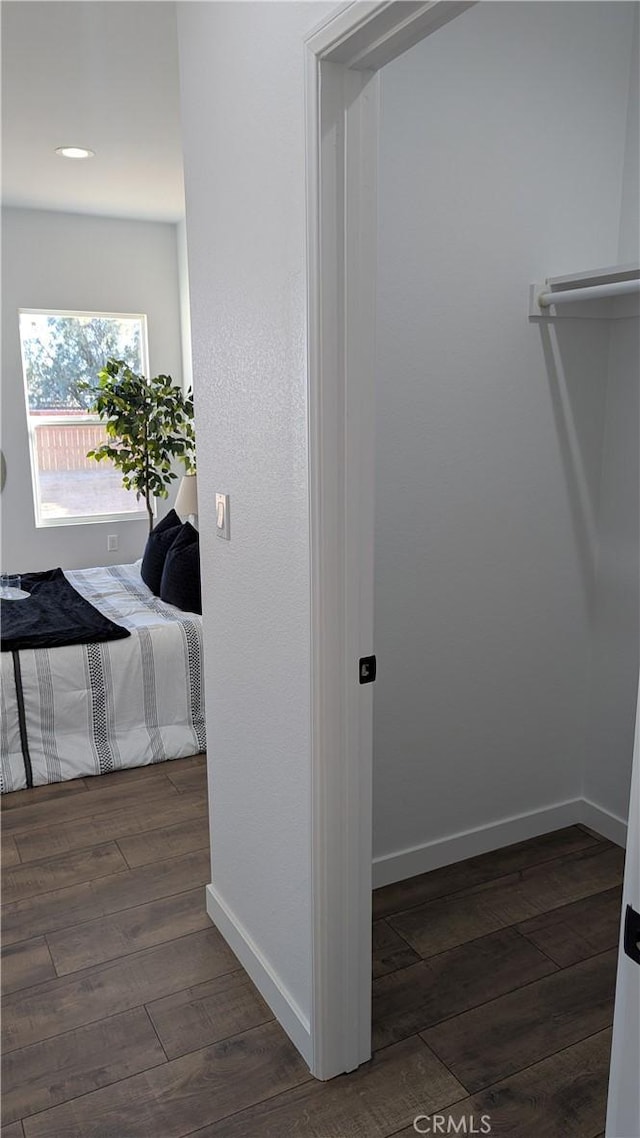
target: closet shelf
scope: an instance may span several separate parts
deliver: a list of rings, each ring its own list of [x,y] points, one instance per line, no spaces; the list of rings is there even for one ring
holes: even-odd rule
[[[533,283],[530,287],[529,316],[540,318],[555,318],[561,316],[585,318],[621,318],[639,315],[636,299],[640,292],[640,265],[626,264],[560,276],[549,277],[543,282]]]

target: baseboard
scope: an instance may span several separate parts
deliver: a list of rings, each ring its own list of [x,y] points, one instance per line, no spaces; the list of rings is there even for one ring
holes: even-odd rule
[[[625,847],[627,826],[621,818],[585,799],[577,798],[532,812],[516,816],[428,843],[373,859],[373,887],[378,888],[462,860],[578,823],[586,825],[616,844]],[[260,951],[247,931],[213,885],[206,886],[206,906],[208,914],[246,971],[308,1065],[312,1067],[312,1044],[309,1019],[302,1012],[276,972]]]
[[[622,820],[582,798],[571,800],[528,813],[512,817],[471,830],[458,833],[445,838],[376,858],[373,862],[373,887],[377,888],[521,841],[540,836],[553,830],[580,823],[587,825],[617,844],[625,846],[626,826]]]
[[[580,821],[622,848],[626,848],[627,834],[627,824],[623,819],[586,799],[582,799],[583,814]]]
[[[252,980],[282,1026],[308,1065],[312,1066],[311,1025],[273,968],[265,958],[247,931],[213,885],[206,886],[206,908],[209,916]]]

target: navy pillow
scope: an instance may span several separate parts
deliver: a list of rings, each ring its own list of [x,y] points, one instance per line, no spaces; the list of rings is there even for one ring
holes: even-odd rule
[[[171,509],[167,514],[154,528],[149,535],[143,556],[141,568],[141,575],[143,580],[156,596],[160,595],[161,582],[166,556],[182,525],[181,521],[175,510]]]
[[[167,554],[161,580],[160,599],[185,611],[202,613],[200,571],[199,542],[199,533],[189,522],[185,521]]]

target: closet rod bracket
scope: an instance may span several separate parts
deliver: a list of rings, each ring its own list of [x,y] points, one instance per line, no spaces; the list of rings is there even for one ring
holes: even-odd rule
[[[640,269],[634,265],[622,265],[558,277],[550,277],[544,281],[531,284],[529,291],[529,318],[554,318],[561,316],[584,318],[617,318],[637,315],[637,298],[640,294]]]

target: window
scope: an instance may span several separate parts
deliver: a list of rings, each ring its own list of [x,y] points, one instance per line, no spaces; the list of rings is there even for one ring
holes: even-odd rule
[[[120,472],[106,459],[98,463],[86,454],[106,440],[106,429],[97,416],[90,414],[91,394],[80,389],[80,381],[97,382],[97,375],[109,357],[125,360],[134,371],[147,375],[146,317],[141,315],[20,310],[19,321],[36,520],[39,527],[105,520],[121,520],[146,516],[144,504],[122,486]]]

